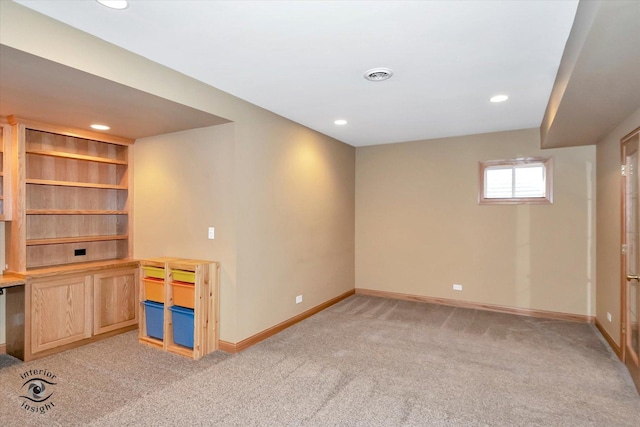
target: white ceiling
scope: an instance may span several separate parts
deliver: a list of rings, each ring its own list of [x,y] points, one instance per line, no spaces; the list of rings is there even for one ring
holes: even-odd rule
[[[130,0],[130,7],[123,11],[110,10],[92,0],[45,1],[16,0],[16,2],[335,138],[355,146],[359,146],[535,127],[540,126],[579,1],[212,1]],[[384,82],[368,82],[362,74],[374,66],[394,69],[394,78]],[[488,98],[503,93],[511,98],[503,104],[491,104]],[[332,124],[338,117],[349,121],[341,127]]]

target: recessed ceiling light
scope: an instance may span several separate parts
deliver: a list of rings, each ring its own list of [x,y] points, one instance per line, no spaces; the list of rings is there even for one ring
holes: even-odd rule
[[[90,125],[90,127],[96,130],[101,130],[105,131],[110,129],[110,127],[106,125],[97,124],[94,124]]]
[[[113,9],[122,10],[127,8],[128,6],[128,1],[126,0],[95,0],[99,3],[105,6]]]
[[[509,96],[505,95],[496,95],[490,98],[490,102],[495,103],[503,102],[507,100]]]
[[[364,74],[365,79],[376,82],[387,80],[393,76],[393,70],[386,68],[376,68],[366,71]]]
[[[341,119],[339,119],[334,121],[334,123],[337,125],[345,125],[347,124],[347,120]]]

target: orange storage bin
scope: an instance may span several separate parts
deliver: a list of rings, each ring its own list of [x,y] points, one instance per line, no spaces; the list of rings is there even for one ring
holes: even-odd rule
[[[145,299],[148,300],[157,302],[164,303],[164,281],[145,278],[144,280],[145,294]]]
[[[173,292],[173,304],[177,306],[194,309],[195,305],[195,285],[188,283],[176,282],[172,282]]]

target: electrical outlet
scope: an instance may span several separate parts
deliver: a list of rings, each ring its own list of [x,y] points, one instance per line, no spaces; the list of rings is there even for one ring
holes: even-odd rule
[[[612,322],[612,316],[610,312],[607,312],[607,318],[608,322]]]
[[[296,295],[296,301],[295,299],[296,304],[298,304],[302,302],[303,298],[303,296],[302,295],[298,295],[297,297]]]
[[[461,284],[453,284],[453,290],[458,291],[462,291],[463,287]]]
[[[208,230],[208,238],[209,240],[213,240],[215,237],[215,231],[214,227],[209,227]]]

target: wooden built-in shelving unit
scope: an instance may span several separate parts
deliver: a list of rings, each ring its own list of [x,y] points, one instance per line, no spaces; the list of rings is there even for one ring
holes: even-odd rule
[[[10,271],[27,272],[33,269],[69,264],[106,260],[128,259],[131,255],[131,179],[130,166],[131,153],[128,146],[134,141],[93,132],[64,128],[9,117],[9,122],[12,126],[12,149],[16,152],[17,165],[13,172],[14,188],[17,195],[12,224],[8,226],[11,243],[8,261]]]
[[[24,360],[31,360],[138,327],[139,316],[138,263],[132,259],[132,151],[129,146],[135,141],[104,134],[29,121],[10,116],[6,122],[0,121],[2,132],[2,192],[0,202],[5,223],[6,260],[9,271],[24,276],[26,284],[7,289],[7,353]]]

